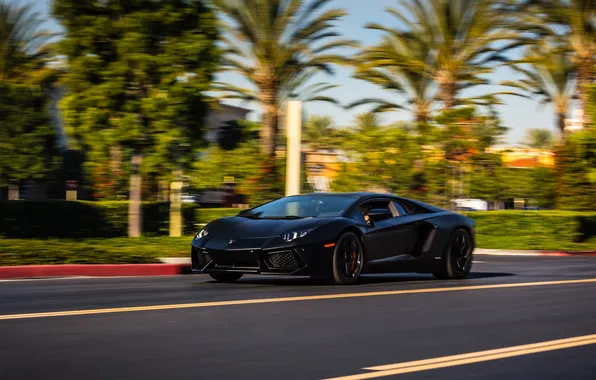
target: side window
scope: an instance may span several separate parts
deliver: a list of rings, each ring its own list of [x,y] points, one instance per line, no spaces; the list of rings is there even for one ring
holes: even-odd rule
[[[373,218],[377,221],[388,219],[397,216],[389,200],[375,200],[363,204],[360,208],[361,213],[362,217],[367,224],[371,224]],[[385,213],[381,215],[372,216],[368,214],[373,210],[377,213],[384,211]]]
[[[394,209],[397,216],[403,216],[409,214],[409,213],[403,205],[396,201],[392,201],[391,204]]]
[[[403,210],[403,214],[402,214],[400,210],[400,215],[404,215],[415,213],[417,211],[418,211],[416,207],[408,202],[407,201],[399,200],[395,200],[391,203],[393,203],[401,210]]]

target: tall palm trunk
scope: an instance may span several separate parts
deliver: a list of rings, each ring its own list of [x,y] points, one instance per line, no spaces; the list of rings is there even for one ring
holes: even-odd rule
[[[429,111],[428,106],[425,104],[416,104],[415,111],[414,109],[415,115],[415,120],[417,124],[426,124],[428,123]]]
[[[439,96],[443,104],[443,110],[451,110],[455,106],[456,100],[457,90],[457,84],[449,77],[444,78],[439,78]],[[447,73],[446,76],[450,76]]]
[[[273,102],[265,102],[262,107],[263,117],[263,125],[260,132],[261,148],[262,153],[268,157],[275,160],[276,152],[278,125],[278,106]]]
[[[129,237],[140,237],[142,232],[142,219],[141,196],[141,174],[140,170],[143,159],[143,156],[137,152],[132,156],[131,163],[131,169],[129,202],[128,225],[128,233]]]
[[[579,64],[577,75],[577,87],[576,89],[579,100],[582,113],[582,122],[587,125],[590,121],[589,119],[588,108],[588,101],[587,86],[591,83],[592,79],[591,70],[592,72],[592,59],[588,58],[581,58]]]
[[[566,137],[565,132],[565,121],[567,117],[567,115],[566,111],[560,110],[556,113],[557,122],[557,126],[561,135],[561,143],[565,142]]]

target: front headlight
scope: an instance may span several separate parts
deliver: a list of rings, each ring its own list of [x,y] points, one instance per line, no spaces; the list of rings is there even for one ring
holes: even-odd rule
[[[208,235],[208,231],[207,228],[203,228],[202,230],[198,232],[195,236],[195,240],[196,238],[197,240],[207,236]]]
[[[281,237],[285,242],[290,242],[303,237],[308,234],[311,230],[303,230],[301,231],[296,231],[282,234]]]

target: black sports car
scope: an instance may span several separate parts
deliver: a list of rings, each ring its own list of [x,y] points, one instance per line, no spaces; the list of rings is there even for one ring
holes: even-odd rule
[[[474,222],[467,217],[417,201],[393,195],[369,193],[316,193],[286,197],[240,212],[237,216],[218,219],[207,224],[193,239],[191,252],[193,273],[206,273],[218,281],[229,282],[237,280],[244,274],[294,275],[332,278],[336,284],[350,284],[355,282],[361,274],[372,273],[403,272],[431,273],[442,279],[460,279],[466,277],[471,269],[475,238]]]

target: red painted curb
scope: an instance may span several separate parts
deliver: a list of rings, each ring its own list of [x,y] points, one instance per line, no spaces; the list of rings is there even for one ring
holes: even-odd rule
[[[23,278],[46,277],[77,276],[157,276],[176,275],[184,273],[188,265],[182,264],[67,264],[63,265],[37,265],[15,266],[0,266],[0,278]]]
[[[588,251],[580,252],[582,251],[564,252],[559,252],[547,251],[545,252],[541,252],[539,253],[543,256],[596,256],[596,252],[592,251]]]

